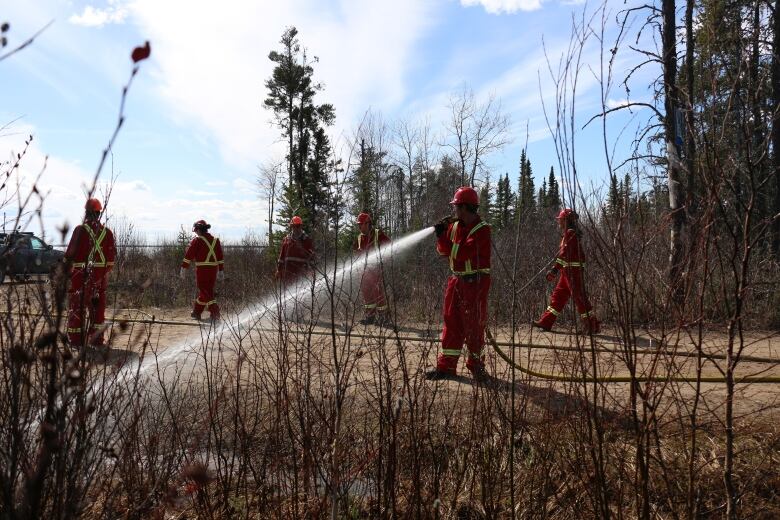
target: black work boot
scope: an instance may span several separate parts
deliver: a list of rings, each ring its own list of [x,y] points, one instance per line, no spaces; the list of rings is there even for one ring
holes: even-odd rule
[[[199,320],[197,321],[201,320],[201,315],[199,314],[194,311],[192,311],[190,315],[192,319]]]
[[[472,369],[470,369],[472,376],[475,381],[479,383],[485,383],[491,381],[491,376],[487,372],[484,367],[479,367]]]
[[[372,325],[376,323],[376,319],[375,315],[369,315],[360,320],[359,323],[363,325]]]
[[[435,381],[439,380],[450,379],[454,377],[454,374],[449,373],[441,370],[437,368],[433,368],[425,372],[425,380]]]

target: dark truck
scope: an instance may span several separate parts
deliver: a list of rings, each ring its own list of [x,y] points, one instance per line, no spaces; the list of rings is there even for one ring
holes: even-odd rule
[[[33,275],[49,275],[55,265],[63,260],[64,252],[53,248],[31,232],[0,233],[0,284],[7,278],[21,280],[28,279]]]

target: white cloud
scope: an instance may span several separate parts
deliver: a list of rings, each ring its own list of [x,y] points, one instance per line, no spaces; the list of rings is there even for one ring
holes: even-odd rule
[[[172,193],[140,179],[119,177],[110,188],[110,200],[105,204],[110,224],[125,219],[147,234],[172,237],[183,223],[186,227],[199,218],[208,218],[218,234],[229,239],[238,239],[249,230],[264,230],[266,225],[261,217],[264,213],[261,202],[254,197],[237,198],[233,190],[212,193],[202,192],[198,198],[192,196],[191,190],[183,190],[179,193]],[[8,227],[18,212],[15,195],[8,200],[18,182],[22,199],[30,192],[34,179],[46,163],[46,167],[37,188],[45,198],[42,211],[43,229],[48,241],[55,243],[61,239],[56,230],[67,222],[71,229],[83,217],[83,204],[94,173],[74,162],[50,156],[46,162],[45,145],[34,140],[22,160],[18,172],[11,177],[10,187],[0,191],[0,200],[8,201],[0,208],[5,214]],[[24,139],[36,131],[31,125],[15,124],[13,134],[0,139],[0,161],[16,156],[24,147]],[[31,231],[42,231],[38,219],[30,211],[37,208],[38,202],[34,196],[21,222]],[[108,188],[104,183],[98,185],[97,196],[103,201]],[[0,166],[0,172],[5,172],[8,166]]]
[[[542,0],[461,0],[461,5],[468,7],[480,5],[490,14],[500,14],[504,13],[511,14],[520,11],[532,11],[540,9],[542,5]]]
[[[368,105],[389,111],[405,101],[407,71],[415,66],[414,46],[434,18],[430,14],[437,1],[399,0],[395,2],[366,2],[362,0],[336,0],[326,9],[318,0],[292,0],[281,2],[245,2],[229,0],[220,3],[219,7],[182,0],[138,0],[129,6],[140,33],[151,41],[153,64],[158,67],[159,89],[178,121],[190,128],[204,128],[218,144],[222,157],[232,165],[247,171],[271,156],[279,156],[279,131],[270,125],[271,114],[261,106],[266,94],[264,82],[272,73],[272,63],[267,57],[270,51],[279,47],[279,40],[285,28],[294,24],[299,30],[300,41],[319,62],[315,64],[315,79],[325,86],[316,101],[333,103],[337,111],[336,135],[353,125]]]
[[[128,13],[127,9],[115,0],[109,2],[109,6],[102,8],[94,7],[90,5],[85,6],[81,14],[75,14],[69,17],[68,21],[72,24],[87,27],[101,27],[108,24],[120,24],[124,22]]]
[[[240,191],[252,193],[257,190],[256,184],[250,181],[243,178],[237,178],[232,181],[233,188]]]

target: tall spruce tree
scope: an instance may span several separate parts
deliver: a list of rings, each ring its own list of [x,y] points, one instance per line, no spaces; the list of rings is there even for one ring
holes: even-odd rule
[[[329,180],[335,164],[332,160],[330,144],[324,128],[333,124],[336,110],[329,104],[316,105],[313,97],[323,89],[322,85],[313,81],[313,65],[317,60],[310,60],[299,41],[297,28],[291,27],[284,32],[280,41],[281,49],[270,52],[268,57],[275,64],[271,77],[264,83],[268,93],[263,105],[273,112],[273,120],[287,143],[287,178],[280,202],[279,223],[286,224],[294,214],[301,215],[310,227],[319,227],[327,225],[327,217],[333,203],[329,199]]]
[[[559,188],[559,185],[555,177],[554,169],[551,165],[549,176],[547,181],[547,185],[545,207],[558,212],[561,208],[561,200]]]
[[[503,176],[500,176],[497,185],[495,202],[493,206],[492,225],[498,230],[506,227],[511,224],[513,217],[513,209],[515,205],[515,196],[511,188],[508,173]]]
[[[519,219],[526,215],[530,215],[534,210],[536,205],[534,180],[532,173],[532,169],[530,161],[527,157],[525,148],[521,153],[519,177],[518,182],[518,190],[516,200],[516,205],[515,214]]]

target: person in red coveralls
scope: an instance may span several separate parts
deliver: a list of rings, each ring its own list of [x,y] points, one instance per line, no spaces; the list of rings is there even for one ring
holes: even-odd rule
[[[585,256],[578,238],[580,233],[577,227],[578,216],[572,209],[566,208],[558,214],[557,219],[562,234],[562,238],[553,268],[547,273],[546,278],[550,282],[554,281],[559,271],[561,275],[551,297],[551,302],[538,321],[533,322],[534,326],[549,332],[571,296],[584,323],[586,332],[597,334],[600,330],[600,323],[592,311],[592,307],[588,300],[584,285],[584,278]]]
[[[217,279],[224,279],[224,264],[223,253],[220,241],[208,232],[211,226],[204,220],[198,220],[193,225],[193,230],[197,236],[192,240],[187,249],[180,270],[180,277],[185,280],[187,268],[194,262],[198,295],[194,303],[191,317],[197,320],[201,319],[201,315],[204,309],[208,308],[211,320],[216,322],[220,317],[220,310],[215,298],[215,286]]]
[[[464,341],[468,350],[466,366],[477,381],[488,380],[484,365],[484,334],[487,318],[488,293],[490,288],[491,228],[478,214],[479,200],[477,192],[472,187],[460,187],[450,203],[455,208],[456,218],[447,217],[434,226],[437,239],[436,249],[440,255],[448,257],[451,272],[445,292],[443,309],[444,325],[441,338],[442,348],[435,368],[426,372],[426,378],[432,381],[455,376]]]
[[[292,283],[300,277],[311,273],[314,254],[314,248],[312,239],[305,232],[302,228],[303,222],[300,216],[294,216],[291,220],[289,234],[283,239],[277,263],[276,277],[286,284]]]
[[[387,306],[384,288],[381,263],[378,259],[372,261],[372,265],[365,268],[361,280],[361,291],[364,303],[364,317],[359,323],[366,325],[372,324],[385,325],[389,323],[387,312]],[[356,254],[368,255],[378,248],[390,243],[390,238],[378,228],[374,227],[370,214],[364,212],[359,214],[357,221],[360,231],[353,248]]]
[[[74,347],[87,344],[96,347],[104,347],[103,327],[105,318],[106,294],[108,274],[114,266],[116,255],[114,236],[110,229],[99,223],[103,205],[98,199],[89,198],[85,206],[85,215],[83,223],[75,228],[65,253],[65,258],[71,265],[71,281],[69,289],[69,309],[67,325],[67,332],[70,345]],[[85,311],[89,311],[89,320],[85,320]],[[89,322],[87,336],[83,334]]]

